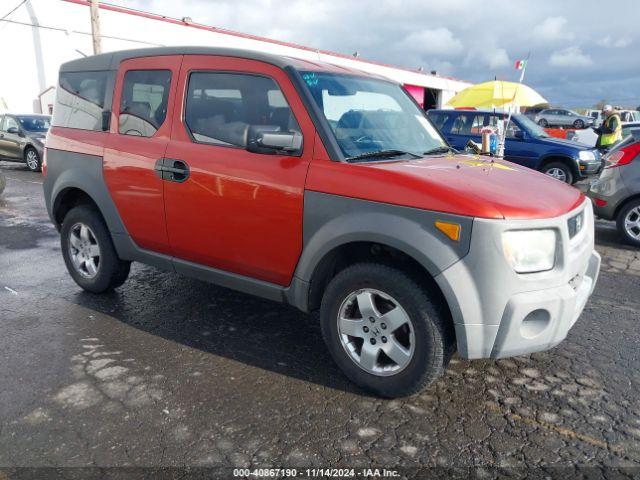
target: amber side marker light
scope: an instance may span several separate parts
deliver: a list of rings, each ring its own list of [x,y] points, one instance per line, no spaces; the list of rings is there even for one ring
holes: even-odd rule
[[[436,228],[437,228],[449,238],[454,241],[459,241],[460,237],[461,230],[461,226],[459,224],[441,221],[436,221],[435,224]]]

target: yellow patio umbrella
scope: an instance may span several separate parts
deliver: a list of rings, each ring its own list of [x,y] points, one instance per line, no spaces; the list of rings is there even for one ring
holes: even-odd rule
[[[544,98],[531,88],[523,84],[519,84],[514,82],[500,81],[496,80],[482,83],[464,89],[447,102],[447,105],[457,108],[465,107],[476,108],[487,108],[502,107],[510,103],[522,107],[532,106],[547,102]]]

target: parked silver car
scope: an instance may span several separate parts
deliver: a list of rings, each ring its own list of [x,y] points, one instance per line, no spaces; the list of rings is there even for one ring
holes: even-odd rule
[[[47,115],[29,114],[25,115],[6,114],[0,116],[0,159],[27,163],[28,168],[32,171],[36,172],[41,170],[45,138],[50,125],[50,121],[51,117]]]
[[[597,180],[592,181],[587,195],[592,198],[596,215],[604,219],[616,221],[617,228],[621,236],[631,244],[640,247],[640,129],[632,129],[631,134],[613,147],[605,157],[605,167]]]
[[[582,115],[570,110],[555,108],[542,110],[535,118],[535,121],[542,127],[554,126],[571,127],[578,129],[582,129],[591,126],[595,120],[591,117]]]

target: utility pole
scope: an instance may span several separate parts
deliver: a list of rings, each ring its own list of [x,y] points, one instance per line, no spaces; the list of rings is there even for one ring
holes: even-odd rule
[[[99,0],[91,0],[90,8],[91,22],[92,37],[94,54],[100,54],[102,51],[100,29],[99,6]]]

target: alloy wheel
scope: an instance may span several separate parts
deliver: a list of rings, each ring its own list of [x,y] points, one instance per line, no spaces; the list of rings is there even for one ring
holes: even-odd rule
[[[640,205],[630,210],[627,214],[625,218],[624,224],[625,230],[630,237],[636,240],[640,240]]]
[[[72,226],[69,235],[69,253],[75,270],[81,275],[86,278],[93,278],[97,275],[100,264],[101,252],[95,235],[89,226],[83,223],[77,223]]]
[[[352,361],[365,371],[377,376],[388,376],[397,374],[407,366],[413,357],[415,349],[415,334],[410,317],[398,302],[392,297],[378,290],[366,288],[355,291],[348,295],[340,307],[337,320],[339,337],[342,346]]]
[[[38,167],[38,156],[36,151],[31,149],[27,152],[26,156],[26,160],[28,167],[32,170],[36,170]]]
[[[566,182],[567,178],[566,174],[562,169],[555,167],[547,170],[545,173],[550,176],[554,178],[563,182]]]

